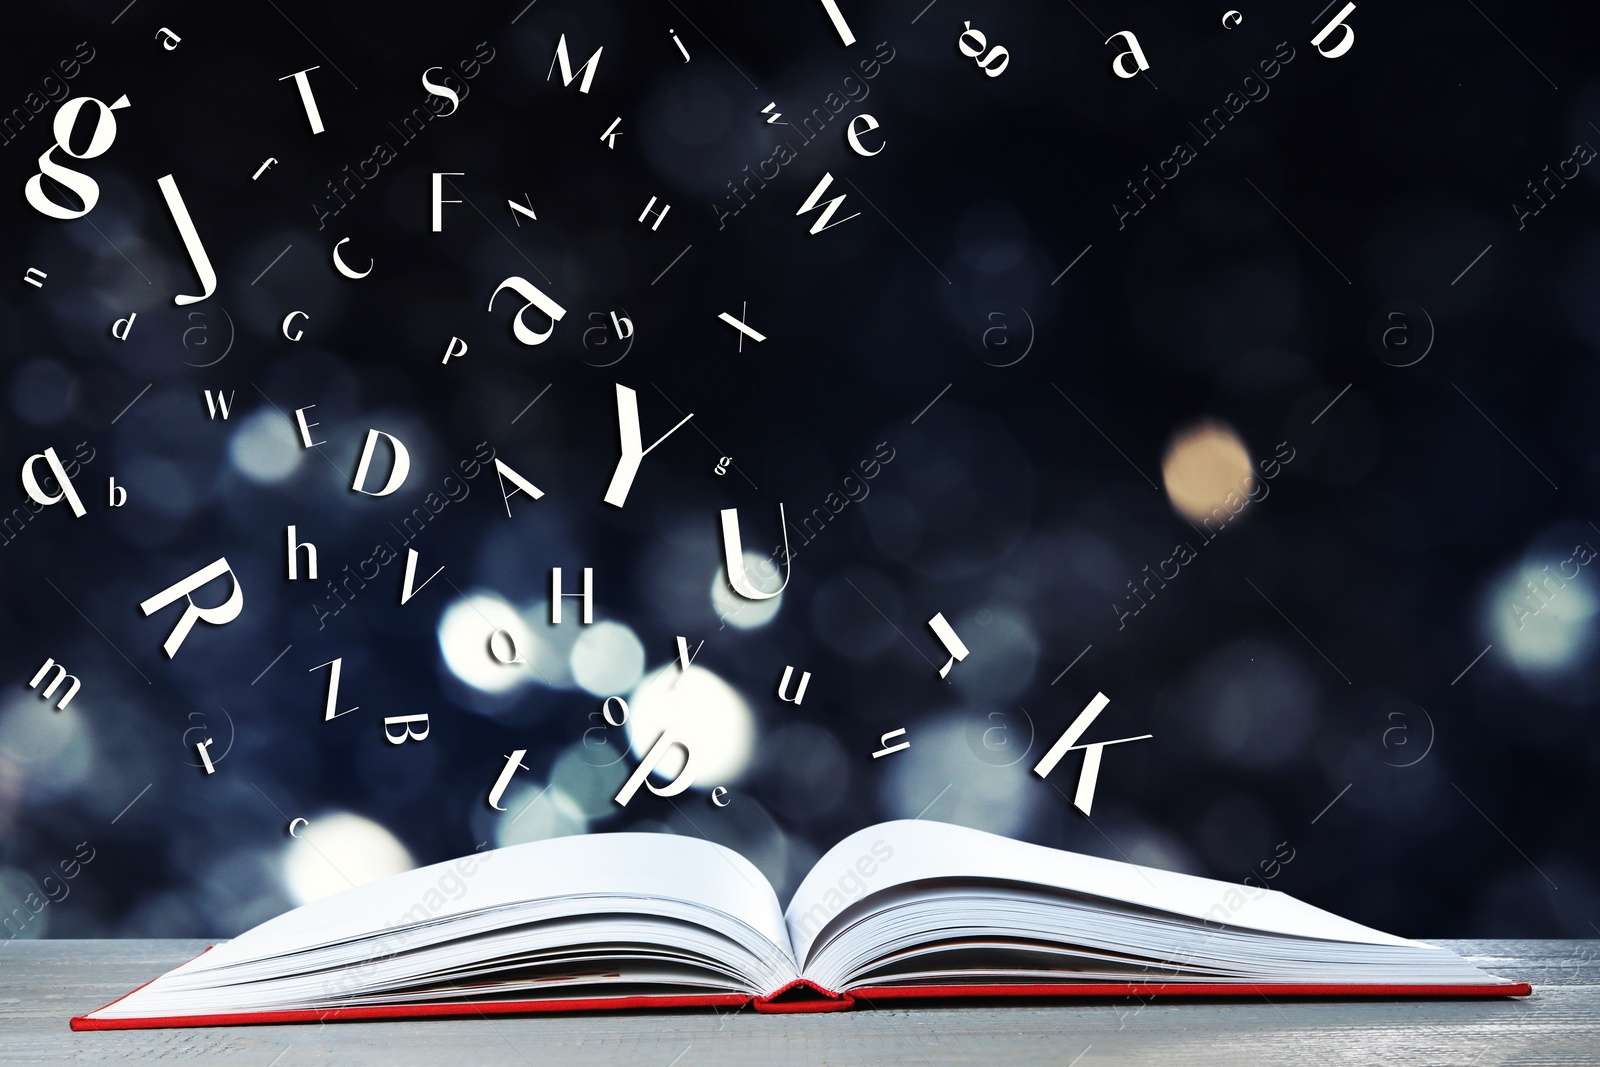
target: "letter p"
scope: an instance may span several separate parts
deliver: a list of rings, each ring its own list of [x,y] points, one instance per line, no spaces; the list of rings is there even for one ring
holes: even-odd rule
[[[693,781],[693,775],[690,769],[691,754],[686,744],[672,738],[669,732],[664,731],[653,745],[616,796],[614,802],[625,807],[642,784],[651,792],[658,796],[669,797],[681,794],[689,788]],[[672,744],[682,748],[685,754],[684,765],[674,780],[660,789],[647,780]]]

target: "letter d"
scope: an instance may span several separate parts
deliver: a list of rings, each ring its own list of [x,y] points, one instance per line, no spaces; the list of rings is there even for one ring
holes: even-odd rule
[[[352,486],[353,491],[378,497],[392,494],[402,486],[409,472],[410,461],[408,451],[400,440],[392,435],[375,429],[369,429]],[[386,438],[394,450],[394,463],[388,480],[380,491],[368,492],[364,486],[378,436]]]
[[[134,312],[127,317],[116,321],[111,328],[112,336],[120,341],[125,341],[133,326],[138,313]]]

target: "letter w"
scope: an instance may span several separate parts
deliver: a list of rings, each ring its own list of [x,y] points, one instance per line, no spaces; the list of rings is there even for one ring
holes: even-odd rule
[[[572,68],[563,33],[558,39],[558,43],[552,63],[547,75],[548,82],[558,63],[562,74],[564,86],[570,86],[580,72],[584,75],[579,87],[579,92],[588,94],[604,47],[598,48],[575,72]]]
[[[219,410],[224,421],[228,420],[230,413],[230,407],[236,393],[231,393],[225,398],[219,389],[217,390],[214,398],[211,390],[203,390],[203,394],[211,420],[215,420]]]
[[[825,203],[822,213],[812,225],[808,233],[813,235],[857,216],[859,212],[833,222],[829,221],[845,198],[845,194],[841,194]],[[817,207],[823,194],[832,182],[831,173],[825,172],[822,178],[809,195],[796,213],[797,217]]]

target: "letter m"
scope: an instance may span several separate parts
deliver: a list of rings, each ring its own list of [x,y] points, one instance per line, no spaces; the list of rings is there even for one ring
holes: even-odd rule
[[[552,63],[547,75],[548,82],[558,64],[562,74],[564,86],[570,86],[580,72],[584,75],[579,87],[579,92],[588,94],[604,47],[599,48],[575,71],[571,68],[570,58],[566,47],[564,33],[559,38]]]
[[[44,699],[48,700],[64,680],[70,679],[71,683],[56,705],[57,709],[64,709],[77,693],[81,685],[80,680],[75,676],[68,674],[64,665],[58,663],[48,656],[29,684],[30,688],[37,689],[52,667],[56,670],[55,676],[41,694]]]
[[[219,410],[224,421],[228,420],[230,413],[230,408],[236,393],[231,393],[224,397],[220,390],[216,391],[214,397],[211,390],[203,390],[203,394],[210,418],[214,421]]]
[[[823,204],[822,213],[811,226],[809,233],[813,235],[857,216],[859,212],[833,222],[829,221],[845,198],[845,194],[841,194]],[[796,213],[797,217],[819,206],[822,196],[832,182],[831,173],[826,172]]]

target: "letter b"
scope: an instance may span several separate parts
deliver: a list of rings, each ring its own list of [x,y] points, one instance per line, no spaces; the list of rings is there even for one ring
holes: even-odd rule
[[[126,488],[116,484],[115,478],[108,478],[108,507],[123,507],[126,503],[128,494]]]
[[[1311,43],[1324,58],[1335,59],[1347,53],[1353,46],[1355,34],[1353,28],[1342,21],[1355,10],[1356,4],[1351,2],[1346,4],[1330,22],[1311,39]],[[1323,43],[1336,30],[1343,30],[1338,42],[1330,48],[1324,48]]]
[[[386,740],[391,744],[400,745],[409,740],[423,741],[427,739],[430,730],[428,713],[414,715],[385,717],[384,722],[384,732]],[[404,732],[398,736],[389,731],[390,725],[404,725]],[[414,728],[414,723],[421,723],[421,732],[417,733]]]

